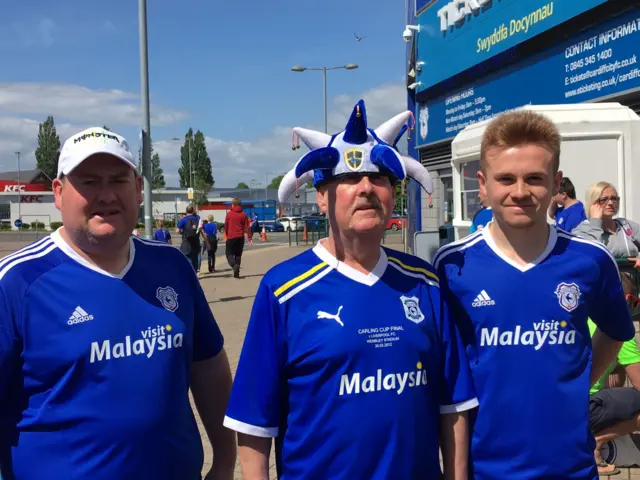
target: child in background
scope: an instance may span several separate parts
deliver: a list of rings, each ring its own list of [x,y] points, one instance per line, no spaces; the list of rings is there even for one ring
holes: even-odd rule
[[[156,230],[154,234],[154,240],[171,244],[171,237],[170,233],[168,229],[164,227],[164,222],[161,218],[156,221]]]

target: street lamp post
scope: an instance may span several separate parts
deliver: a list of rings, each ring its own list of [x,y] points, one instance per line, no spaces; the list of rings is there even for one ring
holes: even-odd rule
[[[20,169],[20,156],[21,152],[19,151],[14,152],[17,156],[17,170],[18,176],[17,180],[18,186],[18,219],[22,220],[21,219],[21,190]],[[20,232],[21,232],[21,227],[22,226],[18,227]]]
[[[292,71],[297,72],[303,72],[309,70],[315,70],[323,72],[323,94],[324,116],[324,129],[325,133],[328,133],[327,116],[327,71],[340,69],[353,70],[358,68],[358,65],[354,64],[348,64],[343,66],[325,67],[309,67],[295,66],[291,68]]]
[[[150,239],[153,237],[152,232],[152,192],[150,146],[150,106],[149,95],[148,62],[147,15],[146,0],[139,0],[138,4],[139,14],[139,37],[141,80],[141,97],[143,113],[142,146],[142,161],[144,197],[144,208],[145,238]]]

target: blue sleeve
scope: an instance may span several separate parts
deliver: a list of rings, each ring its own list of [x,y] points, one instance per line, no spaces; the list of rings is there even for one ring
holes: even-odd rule
[[[216,223],[212,223],[212,235],[210,236],[216,236],[217,234],[217,225]]]
[[[154,240],[159,241],[163,240],[160,237],[161,232],[160,230],[156,230],[154,233]]]
[[[571,213],[565,220],[565,225],[564,223],[563,227],[565,231],[570,232],[578,226],[582,222],[587,219],[585,212],[583,208],[575,208]]]
[[[261,437],[276,437],[279,431],[283,394],[286,384],[285,374],[286,354],[285,332],[280,314],[280,305],[268,286],[262,281],[257,292],[239,361],[224,423],[227,428],[250,435]]]
[[[180,219],[177,225],[178,230],[179,229],[183,229],[186,223],[187,217],[182,217],[184,218]]]
[[[443,295],[441,302],[440,323],[439,327],[442,351],[442,377],[440,383],[440,412],[444,414],[462,412],[477,407],[478,403],[468,360],[456,326],[450,314],[450,309]]]
[[[632,322],[631,313],[626,301],[625,295],[619,275],[618,267],[614,259],[604,247],[594,246],[597,250],[600,268],[599,281],[599,289],[588,299],[589,316],[602,332],[614,340],[625,342],[635,337],[635,329]]]
[[[20,349],[21,351],[19,336],[15,325],[16,319],[14,313],[7,303],[7,300],[5,296],[4,289],[0,288],[0,406],[6,403],[4,396],[10,393],[9,383],[14,376],[20,360]],[[3,429],[0,424],[0,431]]]
[[[205,360],[214,357],[222,350],[224,342],[222,334],[209,306],[205,295],[199,281],[195,280],[194,285],[195,291],[194,314],[193,352],[192,359],[195,361]]]

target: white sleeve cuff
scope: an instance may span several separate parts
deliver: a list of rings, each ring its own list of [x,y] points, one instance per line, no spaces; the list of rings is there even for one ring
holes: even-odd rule
[[[450,405],[440,405],[440,413],[443,414],[457,413],[469,410],[478,406],[479,404],[477,398],[473,398],[456,404]]]
[[[249,435],[266,438],[274,438],[278,436],[278,427],[262,427],[249,424],[236,420],[227,416],[225,416],[223,423],[224,426],[232,430]]]

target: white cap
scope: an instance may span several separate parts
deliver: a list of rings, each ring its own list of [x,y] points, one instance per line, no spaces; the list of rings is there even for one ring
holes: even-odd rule
[[[67,140],[64,144],[61,151],[58,163],[58,170],[57,177],[59,178],[63,175],[68,175],[86,159],[96,154],[108,154],[118,158],[133,168],[137,169],[134,159],[127,142],[123,137],[114,133],[99,127],[92,127],[74,135]]]

